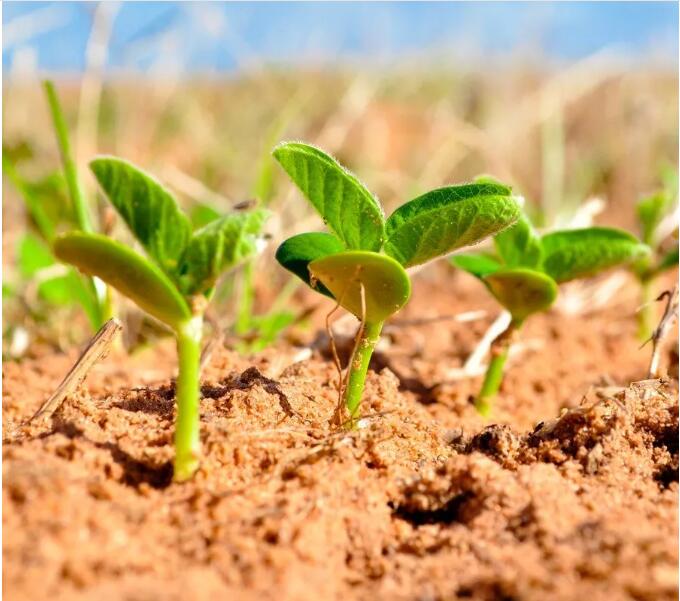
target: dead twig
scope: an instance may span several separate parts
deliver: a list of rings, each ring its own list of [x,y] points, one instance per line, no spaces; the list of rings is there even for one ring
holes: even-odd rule
[[[117,333],[122,329],[122,325],[115,317],[106,322],[89,343],[74,365],[51,396],[45,401],[34,415],[28,421],[29,425],[33,420],[47,415],[51,416],[62,403],[68,395],[74,393],[78,388],[94,365],[107,354]]]
[[[650,338],[645,344],[651,340],[653,346],[648,373],[648,379],[659,378],[659,367],[661,355],[662,344],[669,334],[678,317],[678,289],[677,285],[671,290],[664,291],[656,300],[658,302],[666,298],[666,306],[662,317],[657,327],[652,334]]]

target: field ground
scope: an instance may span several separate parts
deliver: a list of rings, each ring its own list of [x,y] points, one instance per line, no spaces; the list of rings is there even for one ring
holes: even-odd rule
[[[566,298],[588,299],[575,316],[567,313],[568,303],[530,321],[521,339],[493,419],[484,423],[469,402],[480,378],[461,377],[460,368],[498,311],[471,279],[442,265],[416,275],[413,301],[386,332],[387,351],[376,354],[364,401],[365,427],[350,434],[328,426],[336,400],[335,376],[323,329],[303,331],[248,359],[219,347],[204,372],[202,412],[203,466],[192,483],[171,484],[174,350],[169,342],[130,358],[114,351],[92,371],[83,387],[46,422],[21,425],[56,386],[77,355],[45,352],[3,365],[3,588],[8,600],[147,599],[388,599],[669,600],[677,598],[678,410],[676,341],[663,356],[671,376],[645,382],[649,347],[640,348],[634,329],[635,290],[625,278],[601,304],[594,300],[613,280],[600,281],[597,288],[566,290]],[[407,322],[480,310],[487,312],[474,321],[436,320],[415,326]],[[321,323],[330,303],[321,303],[312,322]],[[320,302],[302,294],[299,303]]]

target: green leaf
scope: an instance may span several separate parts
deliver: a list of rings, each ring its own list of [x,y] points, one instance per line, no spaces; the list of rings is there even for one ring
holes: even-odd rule
[[[135,236],[149,254],[163,270],[172,278],[191,236],[191,225],[186,215],[182,212],[173,196],[153,177],[124,160],[112,157],[94,159],[90,164],[91,169],[109,199]]]
[[[31,278],[40,270],[51,266],[55,264],[54,258],[48,246],[41,240],[29,233],[24,235],[20,240],[17,251],[17,260],[20,273],[25,278]]]
[[[611,228],[593,227],[553,232],[542,237],[543,256],[543,270],[559,283],[578,278],[588,277],[610,268],[636,261],[650,252],[649,248],[628,232]]]
[[[656,229],[663,218],[672,207],[672,202],[668,194],[664,192],[660,192],[639,201],[636,208],[637,215],[641,225],[642,231],[642,240],[647,244],[653,244]]]
[[[337,161],[320,150],[306,144],[289,142],[280,145],[272,152],[274,156],[298,187],[317,210],[329,228],[345,245],[348,249],[356,249],[376,251],[380,250],[384,236],[384,215],[381,207],[376,199],[355,176],[341,166]]]
[[[54,245],[55,255],[61,260],[73,265],[86,274],[98,277],[121,292],[149,314],[172,327],[176,328],[192,317],[190,308],[169,279],[157,266],[139,254],[127,247],[102,235],[75,232],[58,237]]]
[[[501,264],[489,255],[472,253],[450,256],[450,261],[452,265],[469,273],[480,279],[501,269]]]
[[[447,187],[431,191],[401,206],[386,221],[386,233],[385,252],[406,267],[420,264],[464,246],[471,245],[506,228],[516,221],[520,214],[520,209],[508,186],[486,182]]]
[[[346,251],[314,260],[308,265],[313,278],[319,281],[330,290],[340,305],[361,319],[362,315],[361,285],[363,285],[365,293],[365,318],[368,323],[380,323],[399,310],[410,299],[411,285],[408,275],[398,262],[384,255],[366,251]]]
[[[277,250],[276,259],[283,267],[297,276],[311,287],[310,275],[308,267],[310,262],[317,259],[344,251],[345,249],[341,241],[332,234],[324,233],[304,233],[292,237],[284,241]],[[332,293],[321,283],[317,282],[314,289],[321,293],[333,298]]]
[[[221,218],[196,231],[192,237],[181,260],[178,272],[181,288],[185,295],[206,294],[213,288],[218,277],[225,271],[233,267],[258,253],[258,243],[262,240],[261,231],[263,225],[270,213],[262,208],[254,211],[234,213]]]
[[[31,187],[30,183],[20,176],[11,160],[3,152],[2,161],[2,171],[8,178],[16,188],[25,206],[27,211],[41,234],[48,242],[52,241],[55,235],[55,224],[40,202],[40,198]]]
[[[492,274],[485,276],[483,280],[492,294],[511,314],[514,320],[521,323],[528,315],[548,309],[553,303],[557,297],[558,289],[556,282],[548,276],[538,271],[524,268],[515,268],[511,269],[503,269]]]
[[[536,268],[540,266],[542,257],[542,250],[540,238],[526,216],[522,214],[516,223],[509,228],[497,234],[493,239],[498,253],[507,267],[519,267]]]
[[[283,311],[252,318],[256,337],[249,346],[250,352],[260,352],[272,344],[286,328],[295,322],[297,316],[293,313],[288,311]]]
[[[221,214],[214,208],[210,204],[198,203],[191,207],[190,214],[190,220],[193,228],[196,229],[203,227],[221,217]]]

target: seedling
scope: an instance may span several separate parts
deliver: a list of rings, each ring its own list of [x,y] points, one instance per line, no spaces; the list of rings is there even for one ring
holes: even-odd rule
[[[494,237],[496,256],[485,254],[462,254],[451,258],[452,264],[479,278],[494,297],[511,315],[510,325],[492,342],[491,359],[480,392],[475,402],[478,411],[485,416],[489,415],[493,399],[497,394],[502,381],[505,363],[512,340],[528,317],[535,313],[547,310],[557,298],[559,284],[572,280],[588,277],[610,268],[639,260],[649,253],[649,248],[627,232],[610,228],[596,227],[552,232],[542,236],[538,235],[527,218],[523,215],[514,226]]]
[[[171,328],[176,336],[179,368],[176,386],[177,412],[175,435],[174,477],[178,481],[187,480],[198,469],[200,453],[199,424],[199,366],[204,313],[212,296],[217,279],[224,272],[257,253],[261,229],[269,213],[261,209],[224,216],[193,232],[189,219],[181,210],[171,193],[152,177],[127,162],[117,158],[98,158],[90,163],[92,171],[109,200],[147,253],[148,259],[124,245],[102,235],[83,232],[75,232],[57,237],[54,246],[56,256],[87,274],[99,277],[136,303],[142,309]]]
[[[677,179],[673,188],[665,189],[639,201],[636,208],[636,212],[640,228],[642,241],[651,248],[652,252],[634,263],[631,268],[640,285],[641,293],[641,304],[638,314],[638,335],[641,340],[648,340],[655,326],[654,303],[654,294],[653,290],[654,280],[663,272],[678,265],[678,249],[677,238],[669,248],[665,244],[668,232],[662,232],[662,225],[672,213],[676,206]],[[677,223],[672,224],[677,228]]]
[[[25,234],[20,241],[17,251],[20,266],[19,273],[24,279],[35,283],[40,299],[51,306],[80,304],[87,316],[93,329],[97,330],[111,315],[111,300],[106,287],[90,278],[84,278],[74,270],[55,269],[56,263],[50,247],[59,228],[64,225],[87,232],[94,230],[88,204],[82,189],[73,157],[66,120],[53,83],[46,80],[44,88],[62,162],[62,172],[56,171],[41,179],[30,180],[22,176],[18,167],[22,154],[3,147],[3,171],[16,188],[23,201],[35,231]]]
[[[379,202],[358,179],[332,158],[317,148],[301,143],[282,143],[272,154],[325,221],[330,233],[304,233],[289,238],[277,250],[276,257],[281,265],[296,275],[314,290],[331,298],[361,321],[344,384],[341,391],[343,403],[349,413],[349,425],[355,427],[369,362],[385,321],[405,305],[411,295],[411,282],[405,270],[449,253],[456,249],[473,244],[510,226],[519,216],[519,206],[509,187],[496,182],[485,181],[433,190],[401,206],[387,220]]]

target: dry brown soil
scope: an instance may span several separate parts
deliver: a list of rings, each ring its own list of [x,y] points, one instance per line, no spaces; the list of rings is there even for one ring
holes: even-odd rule
[[[470,278],[426,272],[417,277],[413,301],[398,319],[411,320],[487,308],[487,317],[467,324],[449,320],[386,330],[389,347],[377,356],[365,392],[363,428],[350,433],[328,426],[336,402],[335,371],[319,334],[311,359],[295,362],[301,349],[289,341],[249,359],[220,348],[204,372],[202,410],[203,467],[191,483],[171,483],[174,352],[169,343],[131,358],[113,353],[93,370],[78,394],[71,396],[50,420],[21,426],[64,376],[77,354],[38,356],[3,365],[3,590],[8,600],[122,599],[131,600],[276,599],[283,600],[352,599],[607,600],[660,600],[677,598],[678,408],[676,379],[644,381],[650,348],[640,349],[634,333],[635,288],[627,284],[602,308],[571,316],[554,311],[529,321],[491,421],[483,422],[469,402],[480,381],[453,376],[498,311]],[[309,343],[316,335],[310,330],[296,337]],[[665,363],[677,361],[677,355],[666,353]]]

